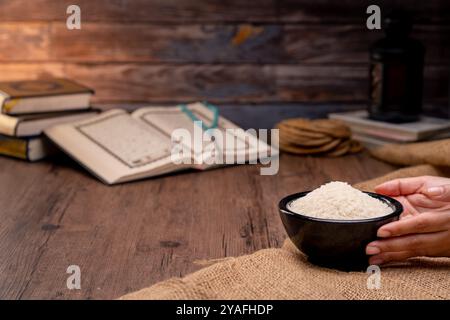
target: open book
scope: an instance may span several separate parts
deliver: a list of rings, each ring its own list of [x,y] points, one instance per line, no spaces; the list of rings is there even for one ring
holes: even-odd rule
[[[131,113],[120,109],[111,110],[90,118],[73,123],[58,125],[45,130],[45,134],[58,146],[107,184],[114,184],[158,175],[189,168],[203,170],[227,163],[236,163],[237,159],[245,159],[245,162],[255,163],[257,159],[270,157],[272,149],[265,142],[222,117],[217,117],[213,110],[201,103],[186,105],[184,110],[179,107],[143,107]],[[205,130],[205,126],[211,126],[216,122],[216,129]]]

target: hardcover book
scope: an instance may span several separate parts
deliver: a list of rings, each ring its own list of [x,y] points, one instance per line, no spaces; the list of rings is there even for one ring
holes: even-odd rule
[[[368,118],[368,113],[365,109],[364,110],[356,111],[341,113],[335,113],[329,114],[329,118],[340,120],[346,124],[351,128],[353,134],[361,136],[381,139],[393,142],[412,142],[424,140],[435,139],[444,137],[450,133],[450,123],[449,119],[436,118],[423,116],[419,121],[406,123],[396,124],[372,120]]]
[[[10,136],[21,137],[36,136],[42,133],[42,131],[48,127],[53,125],[67,122],[71,122],[86,118],[97,114],[99,111],[95,109],[90,109],[82,111],[74,111],[58,112],[38,114],[32,114],[13,116],[12,115],[0,114],[0,134]]]
[[[54,154],[58,152],[57,148],[53,146],[51,142],[47,141],[49,140],[43,136],[27,138],[19,138],[11,137],[0,135],[0,155],[4,155],[21,159],[31,161],[35,161],[40,160],[50,155]]]
[[[73,81],[66,79],[47,79],[45,80],[34,80],[20,81],[0,82],[0,104],[2,113],[13,115],[33,113],[39,113],[61,111],[85,109],[89,108],[90,104],[90,99],[94,91]]]

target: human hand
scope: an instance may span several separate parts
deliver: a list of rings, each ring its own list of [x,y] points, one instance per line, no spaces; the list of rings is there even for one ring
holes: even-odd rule
[[[375,192],[396,198],[404,206],[404,210],[399,221],[386,224],[379,229],[377,235],[382,239],[369,243],[366,249],[366,253],[373,256],[369,259],[369,264],[381,264],[392,261],[404,260],[411,257],[419,256],[450,257],[450,179],[446,178],[429,176],[399,179],[386,182],[376,187]]]

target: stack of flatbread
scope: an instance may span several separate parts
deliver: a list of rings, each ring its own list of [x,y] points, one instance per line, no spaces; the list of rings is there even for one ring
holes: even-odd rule
[[[358,152],[362,150],[361,144],[357,141],[351,139],[351,130],[344,124],[338,120],[324,119],[311,120],[300,118],[295,118],[282,121],[275,126],[279,129],[279,146],[280,150],[293,154],[304,155],[323,155],[335,157]]]

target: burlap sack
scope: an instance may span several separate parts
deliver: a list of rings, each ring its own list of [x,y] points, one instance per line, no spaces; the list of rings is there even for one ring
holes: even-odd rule
[[[175,278],[157,284],[153,286],[125,296],[120,299],[450,299],[450,282],[449,277],[450,259],[433,259],[429,258],[411,259],[407,262],[390,266],[381,269],[381,289],[367,289],[368,274],[361,272],[342,272],[331,269],[320,268],[308,263],[305,257],[294,248],[291,242],[287,240],[282,249],[266,249],[258,251],[253,254],[230,259],[213,265],[182,278]]]
[[[428,164],[438,166],[443,166],[450,167],[450,139],[445,139],[436,141],[406,144],[389,144],[373,150],[371,152],[373,156],[389,163],[400,165],[411,165]]]
[[[380,289],[368,288],[369,275],[363,272],[344,272],[318,267],[309,263],[304,255],[296,249],[291,241],[287,240],[281,249],[263,249],[252,254],[234,258],[229,258],[181,278],[170,279],[133,293],[124,296],[120,299],[450,299],[450,258],[416,258],[400,263],[392,264],[381,268],[381,285]],[[359,184],[355,186],[365,190],[372,190],[375,185],[395,178],[426,175],[446,175],[448,170],[428,165],[421,165],[398,170],[382,177]],[[428,158],[424,155],[420,156],[420,150],[414,146],[410,149],[397,150],[399,149],[387,147],[378,153],[379,158],[386,156],[401,164],[417,163]],[[444,149],[447,159],[442,155],[431,157],[435,163],[443,164],[450,159],[450,150],[446,141]],[[408,159],[402,161],[400,152],[404,152]]]

